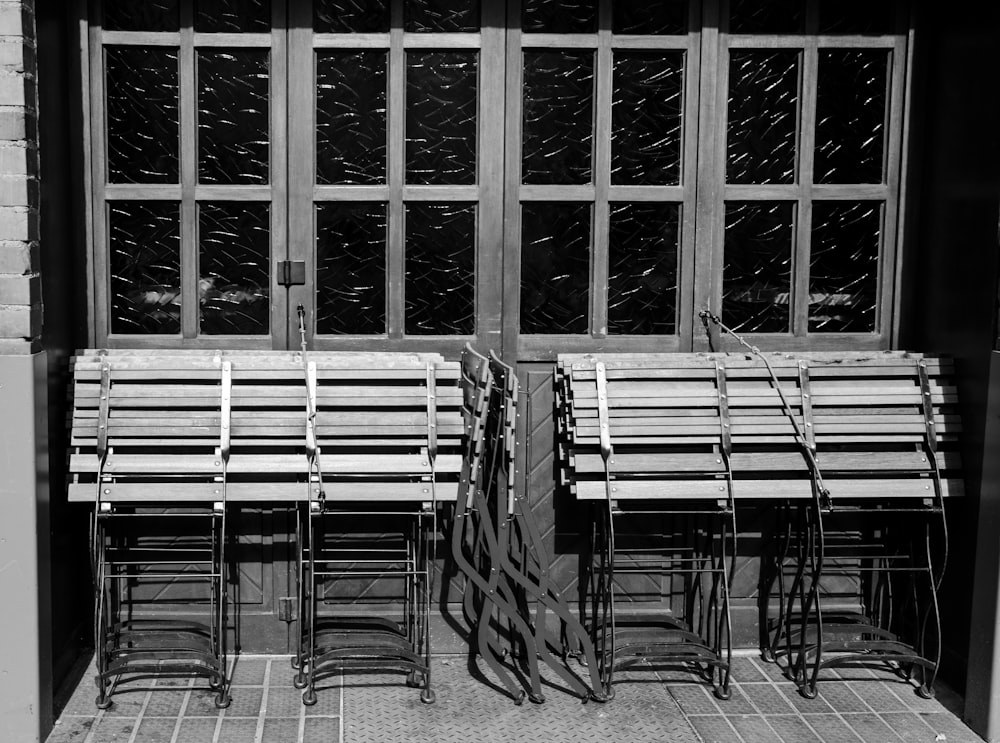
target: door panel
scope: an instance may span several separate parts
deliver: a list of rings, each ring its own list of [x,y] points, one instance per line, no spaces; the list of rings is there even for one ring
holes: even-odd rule
[[[290,9],[289,226],[291,258],[306,263],[306,284],[289,290],[289,334],[299,338],[295,307],[305,306],[309,346],[317,349],[410,350],[436,351],[455,357],[466,342],[499,350],[501,305],[502,174],[503,108],[503,11],[494,4],[460,3],[445,14],[434,3],[395,1],[369,4],[368,13],[353,12],[354,4],[335,2],[296,4]]]

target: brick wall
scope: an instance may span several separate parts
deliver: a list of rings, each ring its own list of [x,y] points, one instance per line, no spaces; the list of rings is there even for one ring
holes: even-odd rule
[[[0,354],[31,353],[39,349],[42,324],[38,245],[39,209],[35,27],[32,0],[0,0]]]

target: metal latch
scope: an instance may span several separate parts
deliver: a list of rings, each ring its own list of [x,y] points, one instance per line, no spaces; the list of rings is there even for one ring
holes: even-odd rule
[[[278,277],[278,284],[285,287],[305,284],[306,274],[305,261],[299,260],[284,260],[277,263],[276,270]]]
[[[297,597],[278,597],[278,617],[279,621],[290,622],[297,620]]]

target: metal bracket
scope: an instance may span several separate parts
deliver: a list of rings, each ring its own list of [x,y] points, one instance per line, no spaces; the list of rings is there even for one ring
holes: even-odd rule
[[[228,459],[230,448],[230,433],[232,386],[232,362],[223,360],[221,367],[221,388],[220,433],[220,454],[223,459]]]
[[[277,282],[280,286],[288,287],[305,284],[306,276],[306,272],[305,261],[299,260],[285,260],[277,262],[276,268]]]
[[[606,370],[605,362],[595,362],[595,369],[598,406],[600,449],[602,454],[606,461],[612,456],[612,448],[610,432],[609,411]]]

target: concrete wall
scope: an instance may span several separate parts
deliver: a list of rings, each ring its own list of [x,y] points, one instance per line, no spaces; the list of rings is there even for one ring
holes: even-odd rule
[[[0,644],[0,739],[7,741],[43,741],[51,727],[52,709],[51,616],[49,575],[48,448],[47,360],[41,349],[42,323],[42,289],[39,258],[40,202],[34,2],[0,1],[0,408],[3,418],[0,428],[0,515],[0,596],[4,596],[0,616],[4,632]]]

